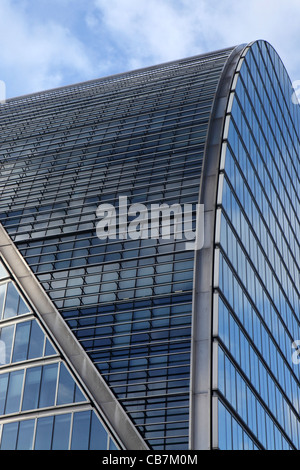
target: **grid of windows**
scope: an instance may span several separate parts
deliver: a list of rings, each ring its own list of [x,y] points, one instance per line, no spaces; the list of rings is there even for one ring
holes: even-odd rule
[[[52,362],[46,365],[31,367],[24,369],[19,369],[1,374],[0,379],[1,398],[0,403],[0,413],[3,415],[42,408],[87,401],[62,363]]]
[[[91,411],[91,406],[81,389],[75,381],[67,367],[47,336],[37,318],[25,301],[8,271],[0,260],[0,288],[4,288],[0,303],[3,314],[0,318],[0,450],[61,449],[67,450],[72,449],[117,449],[111,436],[95,413]]]
[[[218,335],[215,339],[219,344],[218,388],[215,392],[218,396],[222,407],[226,406],[228,419],[232,419],[254,439],[258,448],[273,449],[300,449],[300,369],[292,361],[292,342],[300,336],[299,306],[300,286],[299,273],[300,267],[299,234],[299,197],[300,137],[299,130],[300,116],[299,107],[292,103],[292,85],[279,58],[269,44],[258,41],[249,48],[239,74],[231,114],[227,143],[225,167],[220,176],[223,182],[221,212],[220,245],[215,253],[219,263],[219,284],[216,291],[219,297],[218,313],[219,327]],[[219,435],[219,448],[232,448],[224,436]],[[224,410],[218,414],[220,426],[224,426]],[[236,443],[242,446],[242,430]]]
[[[0,117],[1,137],[0,204],[0,220],[76,336],[84,347],[151,447],[155,449],[188,449],[191,320],[194,253],[185,249],[185,243],[178,240],[132,240],[102,241],[95,236],[96,210],[100,203],[117,204],[118,196],[128,196],[128,204],[198,204],[203,154],[212,105],[223,67],[233,49],[219,52],[55,91],[8,101]]]
[[[50,356],[56,354],[52,345],[38,324],[36,320],[26,320],[0,327],[0,366],[22,361],[23,361]]]
[[[218,402],[218,406],[219,424],[218,428],[219,448],[222,449],[233,450],[237,451],[244,450],[259,450],[255,443],[248,434],[244,431],[243,427],[239,425],[230,412],[219,399]]]
[[[14,421],[0,425],[0,450],[118,450],[112,438],[106,432],[93,411],[87,410],[49,416],[45,416],[19,421]]]

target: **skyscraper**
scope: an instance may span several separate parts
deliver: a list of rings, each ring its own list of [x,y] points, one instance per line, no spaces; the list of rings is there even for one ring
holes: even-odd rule
[[[1,141],[0,322],[0,449],[147,449],[158,450],[217,449],[300,449],[300,373],[292,343],[300,339],[299,296],[299,183],[300,113],[289,77],[277,53],[266,41],[257,42],[93,81],[8,100],[0,109]],[[147,218],[134,219],[144,209],[169,210],[167,224],[160,211],[152,226]],[[178,229],[178,221],[191,232],[204,233],[203,244],[197,246]],[[97,228],[104,219],[104,223],[101,237]],[[197,216],[197,206],[203,208],[202,217]]]

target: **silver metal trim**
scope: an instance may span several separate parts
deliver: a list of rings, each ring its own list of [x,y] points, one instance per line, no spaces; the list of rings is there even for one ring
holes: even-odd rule
[[[219,275],[220,257],[220,249],[218,248],[217,247],[214,251],[214,260],[213,279],[213,286],[214,288],[218,288],[219,286]]]
[[[220,237],[221,219],[221,214],[222,214],[220,209],[217,209],[216,214],[215,234],[215,243],[218,244],[220,243]],[[219,193],[220,185],[219,187],[218,191]]]
[[[225,170],[225,160],[227,149],[227,143],[226,141],[222,143],[221,156],[220,163],[220,167],[219,169],[220,171]]]
[[[215,340],[212,345],[212,360],[213,364],[212,383],[212,390],[214,390],[218,389],[218,344]]]
[[[224,134],[224,139],[227,139],[229,131],[230,119],[230,115],[228,115],[228,117],[227,115],[225,119]]]
[[[213,422],[212,429],[213,427],[212,436],[212,449],[218,449],[218,432],[219,434],[218,427],[218,397],[214,396],[212,398],[212,424]]]
[[[214,293],[213,296],[213,323],[212,334],[213,336],[217,336],[218,335],[219,327],[219,317],[218,313],[219,309],[219,297],[218,293]]]

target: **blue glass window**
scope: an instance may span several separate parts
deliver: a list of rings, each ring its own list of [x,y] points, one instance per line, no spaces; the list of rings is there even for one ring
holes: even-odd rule
[[[15,450],[16,448],[17,437],[18,431],[18,423],[8,423],[3,425],[2,431],[1,446],[1,450]]]
[[[23,361],[27,359],[29,342],[30,332],[30,322],[25,322],[27,323],[20,323],[16,325],[16,331],[15,336],[13,356],[12,361],[15,362]]]
[[[92,415],[91,429],[90,444],[90,450],[107,450],[107,440],[108,438],[107,433],[103,426],[99,421],[94,413]]]
[[[47,417],[42,417],[37,420],[36,436],[35,441],[35,447],[34,445],[35,450],[49,450],[51,449],[53,428],[54,418],[53,416],[49,416]]]
[[[300,423],[298,397],[300,382],[299,367],[294,367],[291,360],[291,342],[300,335],[299,308],[300,286],[298,273],[300,268],[298,235],[300,227],[298,215],[299,197],[299,158],[300,138],[299,134],[300,108],[292,103],[290,81],[281,62],[269,44],[259,41],[250,47],[239,73],[232,110],[227,144],[222,202],[219,295],[219,341],[224,349],[234,357],[235,365],[221,355],[219,367],[219,387],[225,397],[237,411],[236,419],[242,418],[241,425],[251,430],[262,447],[270,449],[299,448]],[[236,447],[242,440],[238,428],[232,437]],[[225,444],[220,435],[219,440]]]
[[[11,355],[12,347],[14,332],[14,326],[8,326],[0,329],[0,365],[2,365],[9,364],[11,360]]]
[[[7,319],[16,316],[31,312],[30,310],[18,292],[16,288],[12,282],[10,282],[6,285],[0,285],[0,305],[4,296],[6,292],[6,296],[3,314],[3,318]]]
[[[40,387],[42,372],[42,367],[33,367],[35,368],[28,369],[26,373],[25,385],[24,390],[24,394],[22,408],[23,411],[28,410],[33,410],[38,408]]]
[[[8,382],[9,374],[7,373],[0,375],[0,413],[1,415],[4,414],[5,407],[6,397]]]
[[[55,398],[57,378],[58,364],[52,364],[48,365],[45,365],[43,368],[41,384],[39,404],[39,408],[53,406],[55,402]]]
[[[71,414],[64,414],[55,416],[54,421],[53,439],[52,444],[52,450],[67,450],[69,447],[70,430],[71,418]]]
[[[83,412],[75,413],[73,418],[72,435],[72,441],[71,450],[87,450],[89,447],[90,430],[91,414],[90,410]]]
[[[60,372],[58,390],[57,404],[59,405],[72,402],[74,398],[74,394],[75,384],[73,380],[70,375],[66,369],[64,365],[61,365]]]
[[[31,450],[32,448],[33,442],[33,438],[35,422],[34,420],[28,420],[24,421],[21,421],[19,424],[18,438],[17,445],[17,450]]]
[[[9,376],[6,401],[5,412],[6,414],[15,413],[19,412],[20,408],[20,403],[23,383],[24,371],[22,370],[20,371],[15,371],[10,373]]]
[[[31,327],[30,335],[30,339],[28,355],[28,359],[43,357],[44,341],[45,336],[41,329],[37,323],[38,322],[32,322]],[[49,353],[47,354],[45,355],[49,355]]]

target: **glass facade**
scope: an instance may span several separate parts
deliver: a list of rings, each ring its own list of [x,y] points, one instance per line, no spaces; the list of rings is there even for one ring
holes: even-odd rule
[[[232,106],[228,133],[225,137],[226,152],[225,163],[220,175],[223,190],[219,208],[221,215],[219,245],[215,255],[219,266],[219,283],[215,286],[218,299],[218,330],[214,341],[218,344],[218,387],[216,391],[220,406],[219,422],[220,426],[219,448],[248,448],[250,438],[256,448],[273,449],[300,449],[300,369],[292,361],[292,342],[300,336],[299,301],[300,288],[299,281],[300,260],[299,243],[299,214],[300,118],[299,107],[292,103],[292,85],[280,59],[271,46],[264,42],[255,42],[246,54],[239,74]],[[224,412],[232,421],[230,438],[225,428]],[[247,437],[243,444],[243,435],[246,431]]]
[[[1,293],[0,340],[0,450],[91,450],[96,449],[101,450],[116,449],[115,443],[106,428],[93,410],[91,404],[77,383],[60,355],[45,332],[36,315],[28,305],[9,272],[0,261],[0,289]]]
[[[201,170],[208,125],[214,98],[221,73],[232,49],[218,52],[119,76],[22,99],[11,100],[3,110],[6,124],[0,150],[5,159],[0,173],[1,189],[0,207],[2,224],[58,309],[152,449],[188,449],[191,328],[194,252],[186,250],[184,240],[143,239],[133,240],[100,240],[96,233],[96,209],[102,202],[117,206],[118,196],[127,196],[129,204],[198,204]]]
[[[191,444],[191,420],[200,420],[193,407],[191,366],[193,347],[193,323],[196,317],[205,317],[203,324],[214,326],[208,330],[212,360],[208,367],[213,387],[206,390],[211,408],[211,423],[197,427],[211,439],[209,447],[223,449],[300,449],[299,366],[292,363],[292,342],[299,337],[299,276],[300,256],[297,235],[299,228],[299,107],[292,103],[292,86],[280,59],[269,44],[259,41],[248,46],[229,49],[81,84],[9,100],[1,108],[0,221],[18,250],[82,347],[149,447],[154,450],[187,450]],[[37,313],[28,307],[26,295],[4,265],[0,265],[0,448],[65,449],[116,449],[109,422],[95,413],[93,405],[44,330]],[[127,197],[128,205],[198,204],[204,189],[210,191],[214,226],[211,247],[212,266],[197,266],[195,251],[186,249],[185,241],[173,235],[170,239],[148,237],[99,240],[96,231],[98,205],[107,203],[117,208],[120,196]],[[208,293],[212,307],[196,305],[198,276],[213,270]],[[218,137],[216,120],[224,123],[223,136]],[[214,195],[210,185],[212,180],[219,192]],[[192,224],[196,229],[196,211],[192,212]],[[199,356],[193,359],[197,367],[201,360]],[[213,147],[217,161],[211,161]]]

